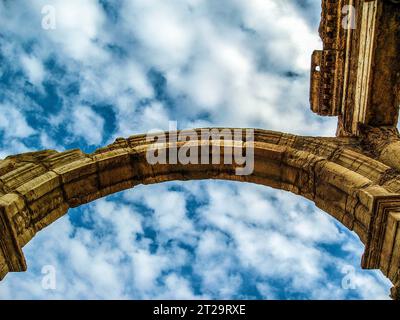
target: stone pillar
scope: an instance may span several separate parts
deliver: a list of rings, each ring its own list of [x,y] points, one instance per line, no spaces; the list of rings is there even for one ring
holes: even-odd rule
[[[365,269],[380,269],[385,276],[391,280],[394,285],[392,292],[392,299],[400,299],[399,290],[400,250],[400,196],[397,195],[387,196],[376,195],[372,200],[373,218],[369,232],[368,239],[362,261],[362,267]]]

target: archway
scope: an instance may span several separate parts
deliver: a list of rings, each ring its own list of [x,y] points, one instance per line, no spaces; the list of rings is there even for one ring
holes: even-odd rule
[[[395,238],[400,232],[400,192],[400,180],[398,174],[390,167],[364,154],[355,138],[333,138],[305,137],[263,130],[254,130],[254,172],[249,175],[236,175],[237,164],[222,164],[226,145],[240,149],[250,147],[245,140],[202,140],[200,133],[197,143],[213,150],[213,146],[219,149],[220,164],[150,164],[145,156],[152,144],[144,135],[116,139],[114,143],[91,154],[86,154],[77,149],[64,152],[48,150],[11,156],[0,162],[0,275],[2,279],[8,272],[23,271],[27,268],[22,249],[38,232],[66,213],[70,207],[75,207],[139,184],[149,184],[174,180],[221,179],[256,183],[291,192],[311,200],[320,208],[335,218],[359,236],[366,249],[362,261],[362,268],[380,269],[394,284],[398,285],[398,275],[400,259],[400,248]],[[167,152],[185,143],[178,141],[176,145],[168,144],[162,145]],[[180,132],[169,132],[168,137],[176,136]],[[396,285],[392,295],[396,298],[397,287]]]

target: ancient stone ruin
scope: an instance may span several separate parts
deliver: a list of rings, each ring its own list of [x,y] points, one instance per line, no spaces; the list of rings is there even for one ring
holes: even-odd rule
[[[62,152],[47,150],[10,156],[0,162],[0,280],[9,272],[21,272],[27,269],[22,249],[39,231],[67,213],[68,209],[140,184],[149,184],[172,180],[221,179],[250,182],[292,192],[308,199],[358,235],[365,247],[361,264],[364,269],[380,269],[393,283],[391,298],[400,299],[400,138],[397,128],[400,97],[400,5],[395,0],[323,0],[320,33],[324,49],[313,53],[311,67],[310,105],[312,110],[322,116],[338,116],[337,137],[306,137],[255,129],[254,146],[254,170],[252,175],[235,175],[235,164],[190,164],[149,164],[145,157],[149,144],[144,135],[118,139],[112,144],[89,155],[77,150]],[[224,157],[224,145],[231,145],[235,148],[247,148],[248,141],[237,141],[198,141],[213,150],[212,145],[220,148],[220,158]],[[166,150],[174,146],[165,143]],[[169,132],[170,137],[178,132]]]

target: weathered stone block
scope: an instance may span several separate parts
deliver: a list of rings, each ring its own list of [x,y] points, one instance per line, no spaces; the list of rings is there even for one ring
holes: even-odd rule
[[[385,235],[384,242],[381,255],[381,263],[382,269],[389,278],[393,281],[397,274],[400,268],[400,212],[390,212],[388,218]]]
[[[118,150],[114,150],[98,154],[93,155],[92,158],[97,164],[99,172],[100,171],[106,171],[106,170],[118,167],[126,166],[131,164],[129,151],[125,149],[116,149]]]
[[[61,203],[59,207],[55,208],[52,210],[47,212],[46,216],[41,219],[35,223],[35,228],[38,232],[39,231],[46,227],[67,213],[69,207],[67,203]],[[28,243],[27,242],[24,241],[24,244]]]
[[[320,179],[322,179],[326,182],[338,188],[348,194],[352,194],[356,190],[363,188],[371,184],[371,180],[368,179],[360,175],[332,162],[318,162],[315,167],[315,171]]]
[[[91,175],[97,171],[96,163],[92,159],[88,158],[84,158],[64,165],[53,169],[53,171],[62,176],[62,182],[65,184],[78,179]]]
[[[357,221],[354,221],[353,227],[353,231],[358,235],[360,239],[363,244],[366,244],[368,239],[368,229],[365,228],[362,224]]]
[[[280,164],[272,160],[272,161],[268,159],[264,158],[257,158],[257,160],[254,165],[254,175],[261,176],[272,179],[277,181],[281,181],[282,170]]]
[[[5,214],[10,220],[12,222],[13,228],[16,232],[16,235],[22,233],[24,229],[29,228],[31,220],[31,216],[29,212],[27,207],[26,207],[24,199],[19,195],[14,193],[9,193],[0,198],[0,205],[3,209]]]
[[[93,161],[95,161],[98,169],[100,188],[103,188],[111,186],[120,182],[132,179],[134,176],[134,170],[132,165],[131,156],[128,149],[117,149],[93,155]]]
[[[14,271],[25,271],[27,267],[26,262],[19,243],[18,240],[16,227],[20,226],[14,222],[20,223],[24,226],[24,221],[16,221],[14,220],[18,215],[20,208],[24,206],[23,201],[17,194],[8,194],[0,198],[0,248],[1,254],[5,259],[7,263],[7,267],[3,266],[0,275],[0,277],[5,275],[1,275],[6,270],[13,272]]]
[[[342,222],[344,226],[346,226],[349,230],[353,230],[355,221],[355,217],[352,215],[344,214],[341,221]]]
[[[365,188],[360,188],[360,189],[356,191],[356,194],[362,204],[371,212],[373,211],[374,205],[376,201],[376,199],[380,198],[393,196],[393,193],[387,191],[387,190],[380,186],[374,185],[372,185]]]
[[[44,164],[52,169],[83,159],[87,158],[87,157],[81,150],[77,149],[72,149],[74,150],[70,150],[63,152],[57,153],[50,156],[43,160]]]
[[[315,195],[320,199],[322,199],[326,202],[328,202],[335,206],[335,207],[340,208],[344,211],[345,211],[348,194],[347,194],[342,190],[335,186],[328,183],[324,180],[317,180],[316,183],[315,187],[316,193]]]
[[[339,221],[342,221],[343,217],[346,213],[346,212],[338,207],[335,202],[326,201],[326,199],[322,198],[320,198],[317,194],[314,199],[312,199],[315,203],[317,207],[324,211],[328,213]]]
[[[6,257],[4,255],[3,250],[0,249],[0,281],[4,278],[9,271],[8,265],[6,259]]]
[[[37,199],[50,192],[56,188],[60,186],[60,176],[53,172],[47,172],[42,175],[29,181],[16,189],[17,192],[24,196],[27,201],[31,202]]]
[[[276,145],[271,144],[267,143],[254,142],[254,154],[255,158],[261,158],[268,159],[272,161],[275,160],[278,162],[282,160],[285,155],[285,153],[288,149],[288,147]]]
[[[7,173],[1,177],[1,181],[3,181],[5,186],[7,186],[10,190],[14,190],[20,186],[45,173],[46,169],[43,166],[31,163],[24,163],[24,164]]]
[[[105,171],[99,172],[99,176],[100,188],[103,188],[111,186],[122,181],[131,180],[134,176],[134,174],[132,168],[130,164],[124,166],[115,168],[109,169]]]
[[[337,157],[335,157],[334,162],[354,172],[358,173],[364,177],[366,177],[372,181],[377,182],[382,178],[382,176],[391,168],[386,165],[378,161],[357,152],[353,150],[343,149]]]
[[[29,208],[32,216],[32,220],[36,221],[41,218],[45,216],[49,212],[58,207],[65,202],[64,196],[63,192],[61,188],[57,188],[47,193],[43,196],[29,204]]]
[[[93,174],[91,175],[81,177],[81,179],[73,181],[64,185],[64,190],[67,202],[71,205],[71,200],[77,201],[85,196],[98,192],[98,174]]]
[[[18,164],[14,161],[10,159],[3,159],[5,160],[0,160],[0,177],[8,173],[9,172],[14,170],[17,165]]]
[[[101,189],[98,194],[99,196],[99,198],[112,194],[125,190],[132,188],[139,182],[135,181],[129,180],[131,181],[123,181],[121,182],[105,188]]]
[[[361,203],[359,203],[355,206],[354,213],[355,217],[364,227],[364,228],[368,229],[370,225],[371,219],[371,212],[367,210],[365,206]],[[351,209],[352,208],[348,208],[348,213]]]
[[[389,191],[395,193],[400,193],[400,181],[399,177],[396,177],[390,180],[385,182],[382,186],[383,187]]]

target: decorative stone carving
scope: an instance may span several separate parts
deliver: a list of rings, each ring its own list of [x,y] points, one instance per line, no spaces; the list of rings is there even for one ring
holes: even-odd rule
[[[321,21],[319,31],[323,44],[323,50],[314,51],[312,57],[310,102],[312,111],[320,115],[327,116],[336,116],[340,114],[342,90],[344,78],[343,79],[344,58],[346,47],[345,37],[343,35],[345,32],[342,26],[343,14],[342,9],[345,1],[339,0],[322,0],[322,10]]]
[[[337,136],[360,136],[359,124],[376,127],[391,126],[397,125],[400,96],[400,61],[398,57],[400,50],[400,7],[396,1],[368,0],[322,0],[322,11],[320,29],[320,34],[323,44],[323,50],[314,52],[311,65],[311,81],[310,98],[311,110],[320,115],[339,116]]]
[[[0,280],[9,272],[25,271],[27,266],[21,249],[38,232],[66,213],[69,209],[139,184],[149,184],[172,180],[223,179],[256,183],[295,193],[308,199],[358,235],[365,247],[362,263],[363,268],[380,269],[394,284],[391,294],[394,299],[400,299],[400,139],[396,128],[400,101],[400,32],[400,8],[398,1],[358,0],[322,0],[322,18],[319,32],[325,48],[321,51],[315,51],[312,58],[310,100],[312,110],[320,115],[339,116],[337,137],[333,138],[297,136],[273,131],[255,130],[254,153],[254,172],[250,175],[235,175],[237,165],[223,164],[224,146],[249,147],[245,140],[220,140],[217,145],[211,141],[196,141],[220,156],[220,164],[164,164],[150,164],[145,157],[150,145],[145,135],[119,138],[112,144],[89,154],[76,150],[61,152],[47,150],[11,156],[0,161]],[[355,6],[355,29],[343,27],[344,5]],[[168,152],[173,145],[166,143],[161,151]],[[166,138],[177,136],[178,132],[168,132]],[[185,142],[176,142],[178,146]]]

